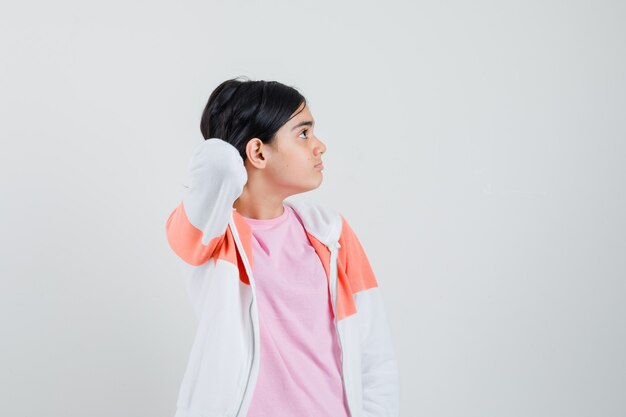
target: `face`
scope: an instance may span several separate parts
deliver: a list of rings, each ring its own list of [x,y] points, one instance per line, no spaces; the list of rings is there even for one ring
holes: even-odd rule
[[[323,178],[322,170],[324,165],[319,165],[322,161],[322,153],[326,151],[326,146],[320,139],[315,136],[314,129],[315,121],[307,105],[299,108],[294,114],[291,119],[280,128],[271,144],[262,144],[261,151],[264,161],[260,158],[254,163],[263,168],[262,173],[266,187],[286,197],[290,195],[309,191],[319,187]]]

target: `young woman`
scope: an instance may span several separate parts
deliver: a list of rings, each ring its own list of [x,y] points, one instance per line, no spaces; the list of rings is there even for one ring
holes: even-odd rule
[[[344,217],[336,211],[310,202],[289,201],[285,198],[320,187],[323,177],[322,157],[327,145],[314,134],[315,121],[304,97],[295,89],[274,81],[253,81],[236,78],[221,83],[211,94],[201,119],[201,130],[205,140],[195,148],[189,165],[187,187],[180,203],[167,218],[166,232],[169,245],[178,256],[187,280],[188,293],[198,320],[198,328],[178,396],[176,417],[391,417],[399,415],[399,383],[397,363],[379,287],[362,245]]]

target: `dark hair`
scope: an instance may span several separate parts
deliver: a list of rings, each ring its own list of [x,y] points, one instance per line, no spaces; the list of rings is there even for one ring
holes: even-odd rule
[[[243,77],[237,77],[223,82],[211,93],[202,115],[200,126],[204,139],[217,138],[223,139],[237,148],[242,158],[246,159],[245,149],[249,140],[256,137],[264,143],[272,143],[276,133],[291,117],[302,104],[306,105],[306,99],[294,88],[275,81],[252,81]]]

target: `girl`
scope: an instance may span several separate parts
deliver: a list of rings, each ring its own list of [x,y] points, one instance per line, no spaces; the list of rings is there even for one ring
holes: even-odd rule
[[[257,81],[235,78],[221,83],[210,96],[201,119],[201,130],[205,140],[195,148],[188,169],[188,186],[180,203],[167,218],[166,233],[169,244],[178,257],[187,280],[187,291],[198,320],[198,328],[178,396],[176,417],[386,417],[399,416],[399,379],[394,350],[377,281],[360,242],[344,217],[334,210],[313,203],[289,201],[287,197],[315,189],[321,185],[325,145],[314,133],[315,121],[303,96],[295,89],[275,81]]]

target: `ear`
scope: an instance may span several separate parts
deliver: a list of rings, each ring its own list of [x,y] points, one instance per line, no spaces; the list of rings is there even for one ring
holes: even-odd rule
[[[258,138],[251,138],[246,145],[246,153],[247,159],[251,165],[256,168],[261,169],[265,168],[267,161],[267,155],[268,147]]]

